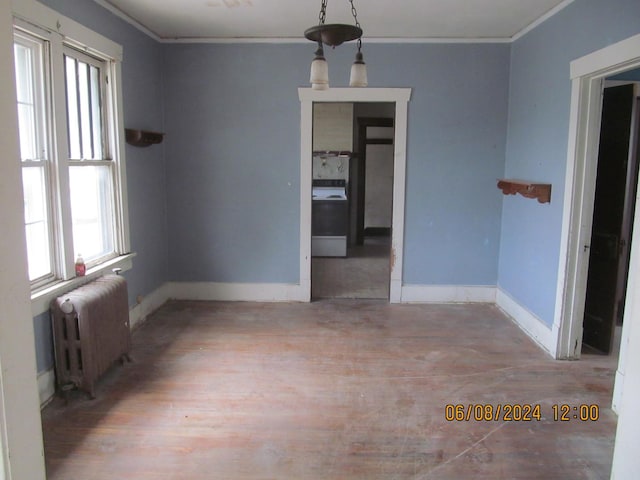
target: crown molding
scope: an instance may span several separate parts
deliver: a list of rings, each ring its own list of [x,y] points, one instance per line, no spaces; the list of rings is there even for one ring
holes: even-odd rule
[[[106,0],[94,0],[94,2],[101,6],[113,14],[131,25],[140,31],[154,40],[158,42],[162,42],[164,40],[160,36],[129,15],[112,4]]]
[[[533,22],[511,37],[510,42],[514,42],[521,38],[534,29],[549,19],[574,2],[574,0],[564,0],[564,1]]]
[[[171,37],[162,37],[111,3],[107,0],[93,0],[99,5],[159,43],[176,44],[300,44],[309,42],[301,36],[297,37]],[[385,37],[363,37],[365,42],[371,44],[474,44],[483,43],[490,44],[515,42],[544,22],[571,4],[575,0],[564,0],[564,1],[512,36],[508,37]]]

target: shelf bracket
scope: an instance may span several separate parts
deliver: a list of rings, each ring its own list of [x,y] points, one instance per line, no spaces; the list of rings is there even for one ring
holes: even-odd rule
[[[522,180],[500,179],[497,184],[497,187],[502,191],[504,195],[512,195],[519,194],[527,198],[537,199],[539,203],[550,203],[551,193],[551,184],[537,183]]]

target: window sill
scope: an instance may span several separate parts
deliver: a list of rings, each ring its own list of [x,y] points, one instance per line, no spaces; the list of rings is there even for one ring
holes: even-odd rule
[[[71,279],[58,282],[32,293],[31,298],[31,302],[32,316],[34,317],[48,311],[52,300],[75,288],[107,273],[111,273],[113,269],[119,268],[124,272],[130,270],[133,265],[132,259],[136,256],[136,253],[128,253],[109,260],[97,266],[88,269],[86,275],[81,277],[75,277]]]

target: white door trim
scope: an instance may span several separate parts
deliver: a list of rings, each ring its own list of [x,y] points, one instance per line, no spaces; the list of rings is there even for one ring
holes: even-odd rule
[[[580,357],[580,351],[588,266],[588,251],[590,244],[597,161],[602,103],[603,78],[640,66],[640,34],[630,38],[604,48],[571,62],[572,89],[567,162],[560,258],[553,331],[557,337],[556,358],[575,359]],[[631,249],[632,255],[640,249],[640,235],[634,234]],[[626,338],[629,322],[629,307],[624,313],[623,344]],[[634,231],[640,228],[639,211],[637,206]],[[630,270],[630,276],[636,273]]]
[[[404,232],[405,195],[406,175],[406,149],[408,114],[408,104],[411,94],[411,88],[333,88],[323,91],[319,91],[308,88],[299,88],[298,92],[301,106],[300,203],[301,207],[300,218],[300,286],[308,302],[311,298],[311,196],[312,165],[311,158],[312,148],[313,102],[361,102],[394,103],[395,107],[394,170],[391,267],[390,278],[390,303],[401,303]]]

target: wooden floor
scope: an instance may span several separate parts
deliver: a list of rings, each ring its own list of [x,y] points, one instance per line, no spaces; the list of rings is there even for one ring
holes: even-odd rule
[[[243,479],[601,479],[609,477],[616,418],[609,408],[615,367],[615,358],[586,355],[580,362],[552,361],[493,305],[391,305],[375,300],[332,300],[303,304],[276,304],[185,302],[169,302],[134,333],[134,363],[112,369],[99,384],[95,401],[74,392],[68,405],[58,398],[42,411],[46,460],[49,480],[178,479],[182,480]],[[482,420],[456,421],[445,420],[447,404],[474,405],[540,405],[541,419],[529,421]],[[599,405],[599,421],[553,421],[553,404]]]

